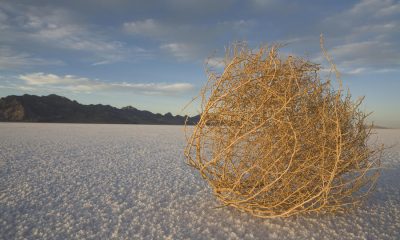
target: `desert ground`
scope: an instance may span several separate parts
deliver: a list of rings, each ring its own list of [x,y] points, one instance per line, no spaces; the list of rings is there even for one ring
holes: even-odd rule
[[[13,123],[0,123],[0,239],[400,239],[400,130],[392,129],[384,129],[374,130],[376,141],[392,147],[385,151],[382,161],[385,168],[379,180],[377,189],[364,205],[348,213],[317,215],[305,215],[274,219],[259,219],[231,208],[216,208],[219,204],[212,194],[211,190],[196,171],[185,164],[183,153],[185,140],[182,126],[123,125],[80,124]]]

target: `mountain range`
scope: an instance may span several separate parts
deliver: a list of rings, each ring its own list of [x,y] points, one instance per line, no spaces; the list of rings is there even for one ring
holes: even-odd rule
[[[0,121],[7,122],[46,122],[69,123],[107,123],[130,124],[167,124],[178,125],[185,124],[186,116],[172,115],[171,113],[161,114],[143,110],[139,110],[131,106],[120,108],[113,107],[108,105],[96,104],[85,105],[61,96],[53,94],[46,96],[39,96],[26,94],[21,96],[11,95],[6,97],[0,98]],[[199,119],[199,115],[192,117],[188,117],[187,124],[196,124]]]

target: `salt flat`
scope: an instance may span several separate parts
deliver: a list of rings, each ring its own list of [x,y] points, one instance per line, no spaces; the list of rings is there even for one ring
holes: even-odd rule
[[[391,145],[397,143],[397,145],[387,150],[383,158],[383,163],[391,168],[384,171],[379,181],[377,190],[365,205],[350,214],[310,215],[280,219],[259,219],[231,208],[214,209],[218,204],[211,191],[195,170],[190,168],[184,163],[183,150],[185,143],[182,126],[107,125],[81,124],[0,123],[0,239],[206,239],[400,239],[400,130],[377,130],[378,141]]]

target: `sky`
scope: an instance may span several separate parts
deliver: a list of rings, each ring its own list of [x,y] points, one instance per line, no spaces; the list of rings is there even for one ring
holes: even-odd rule
[[[45,0],[26,1],[10,0],[0,0],[0,96],[29,94],[44,95],[55,93],[85,104],[107,104],[117,107],[130,106],[158,113],[195,114],[199,111],[196,103],[182,112],[183,107],[197,94],[207,80],[206,66],[221,70],[225,48],[236,41],[246,41],[252,49],[268,43],[286,43],[281,52],[305,56],[317,63],[325,64],[319,44],[319,36],[323,33],[326,47],[342,75],[343,84],[349,88],[354,98],[366,96],[361,110],[373,113],[370,118],[375,124],[390,127],[400,127],[400,2],[395,0],[325,1],[310,0],[306,1],[272,0],[161,0],[157,1],[109,0],[71,0],[67,1]]]

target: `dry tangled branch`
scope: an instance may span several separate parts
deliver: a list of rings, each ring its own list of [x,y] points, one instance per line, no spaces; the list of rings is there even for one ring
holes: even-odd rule
[[[330,79],[322,80],[320,76],[320,66],[303,58],[292,56],[284,57],[278,54],[279,45],[262,47],[256,52],[242,44],[235,44],[227,50],[224,71],[220,74],[209,72],[209,80],[201,92],[201,118],[188,139],[185,155],[189,164],[200,171],[203,178],[208,181],[218,199],[226,206],[232,206],[262,218],[284,217],[304,212],[331,212],[359,204],[373,189],[379,174],[381,148],[374,148],[366,144],[372,131],[365,123],[367,115],[358,109],[362,99],[356,102],[352,101],[349,92],[345,93],[341,88],[334,90]],[[322,46],[326,58],[331,61]]]

